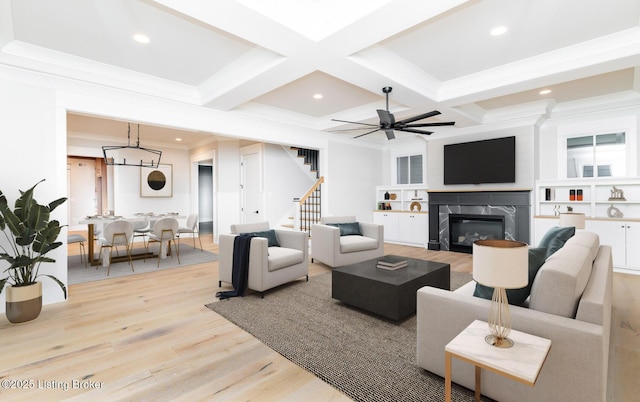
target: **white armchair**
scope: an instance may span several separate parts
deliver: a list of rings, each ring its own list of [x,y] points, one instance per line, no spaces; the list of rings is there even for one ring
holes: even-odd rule
[[[320,224],[312,225],[311,233],[312,245],[312,261],[317,260],[334,268],[384,256],[384,225],[364,222],[356,222],[355,216],[344,216],[342,217],[322,217]],[[350,224],[357,223],[360,235],[347,235],[343,228],[341,236],[341,228],[333,226],[327,224]]]
[[[306,233],[289,230],[274,230],[279,246],[269,246],[267,237],[255,237],[251,239],[249,259],[248,288],[262,293],[272,288],[304,277],[308,280],[308,238]],[[234,238],[241,233],[255,233],[269,230],[269,222],[261,222],[252,224],[239,224],[231,226],[232,234],[220,234],[219,239],[219,286],[223,286],[221,282],[232,283],[232,271]]]

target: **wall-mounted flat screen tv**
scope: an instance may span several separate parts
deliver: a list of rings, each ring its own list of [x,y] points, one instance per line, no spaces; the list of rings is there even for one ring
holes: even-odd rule
[[[516,166],[515,136],[493,139],[444,145],[444,184],[514,183]]]

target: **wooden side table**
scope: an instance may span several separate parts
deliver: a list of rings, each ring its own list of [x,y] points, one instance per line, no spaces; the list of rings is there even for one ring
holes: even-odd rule
[[[445,402],[451,402],[451,376],[452,356],[475,366],[475,400],[480,402],[481,390],[481,372],[483,368],[528,385],[534,386],[551,346],[551,340],[513,330],[508,337],[514,341],[514,346],[506,349],[493,347],[485,342],[485,337],[490,331],[487,323],[479,320],[475,320],[449,343],[445,347]]]

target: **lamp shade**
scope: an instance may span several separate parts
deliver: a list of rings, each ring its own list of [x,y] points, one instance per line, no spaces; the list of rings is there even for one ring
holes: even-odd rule
[[[504,240],[479,240],[473,243],[473,279],[483,285],[496,288],[513,289],[525,287],[528,283],[528,247],[526,243],[516,241]]]
[[[584,213],[578,213],[569,212],[565,213],[559,213],[559,227],[574,227],[577,229],[585,229],[585,222],[586,218]]]

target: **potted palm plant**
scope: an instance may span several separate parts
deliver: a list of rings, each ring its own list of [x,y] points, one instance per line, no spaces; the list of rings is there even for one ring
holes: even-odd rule
[[[56,262],[47,256],[49,252],[61,246],[62,242],[56,241],[60,233],[62,225],[56,220],[50,220],[50,212],[66,201],[66,196],[56,200],[47,205],[40,205],[33,197],[34,188],[45,179],[25,191],[20,190],[20,197],[16,200],[14,209],[10,208],[4,193],[0,192],[0,229],[4,234],[7,242],[0,242],[0,259],[8,262],[10,266],[3,271],[8,275],[0,280],[0,293],[7,285],[6,302],[6,313],[8,320],[12,323],[20,323],[29,321],[38,317],[42,307],[42,284],[37,279],[41,276],[46,276],[58,283],[62,290],[66,299],[66,287],[62,282],[53,276],[40,273],[40,267],[42,263]]]

